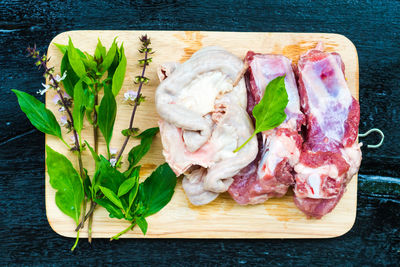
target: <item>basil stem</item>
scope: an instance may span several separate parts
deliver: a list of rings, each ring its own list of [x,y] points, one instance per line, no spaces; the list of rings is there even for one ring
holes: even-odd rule
[[[140,39],[142,43],[142,47],[141,52],[144,52],[145,56],[144,60],[139,60],[139,62],[143,62],[143,67],[141,77],[144,79],[139,79],[139,86],[137,94],[132,112],[128,129],[131,130],[133,129],[133,123],[136,111],[138,106],[140,102],[141,94],[141,90],[144,83],[148,82],[148,79],[144,77],[145,71],[146,71],[146,67],[149,63],[151,61],[148,57],[149,53],[151,49],[147,47],[151,44],[150,39],[145,35],[140,38]],[[118,166],[118,164],[122,155],[122,154],[125,149],[131,135],[127,135],[123,144],[116,159],[116,166]]]
[[[124,230],[119,233],[116,235],[110,238],[110,241],[114,240],[118,240],[120,236],[133,229],[133,228],[136,224],[136,222],[134,221],[132,221],[131,225]]]

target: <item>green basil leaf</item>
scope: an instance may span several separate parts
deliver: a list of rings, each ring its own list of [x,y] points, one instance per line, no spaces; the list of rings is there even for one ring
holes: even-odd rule
[[[120,197],[128,193],[135,185],[137,181],[136,178],[132,178],[125,180],[120,186],[118,190],[118,197]]]
[[[97,63],[92,56],[88,55],[88,58],[81,58],[82,62],[86,69],[90,70],[94,70],[96,73],[97,69]]]
[[[52,43],[62,52],[60,53],[65,54],[66,50],[67,52],[68,46],[66,45],[59,44],[55,43]]]
[[[85,84],[89,86],[93,84],[94,82],[90,77],[86,76],[82,77],[81,79],[84,83]]]
[[[124,81],[127,63],[127,60],[125,56],[123,45],[122,44],[120,49],[121,55],[121,59],[115,72],[112,79],[112,92],[114,96],[117,96],[122,87],[123,81]]]
[[[67,94],[73,98],[73,92],[75,84],[79,81],[79,78],[73,70],[69,62],[68,55],[68,51],[65,51],[65,53],[62,59],[60,68],[61,74],[64,74],[65,70],[67,72],[67,76],[65,78],[62,82],[62,83]]]
[[[145,210],[142,217],[146,217],[156,213],[169,203],[173,195],[176,184],[177,179],[175,174],[166,162],[157,168],[139,187],[139,191],[141,191],[139,195],[141,199],[140,200],[143,205]]]
[[[55,198],[56,204],[61,211],[72,218],[78,225],[81,207],[84,197],[84,190],[81,179],[78,173],[74,168],[71,162],[63,155],[53,150],[48,146],[46,144],[46,151],[47,157],[46,162],[48,173],[50,177],[50,183],[53,188],[57,190]]]
[[[139,165],[135,166],[129,166],[129,168],[123,173],[126,178],[138,177],[139,175],[140,170],[141,166],[142,165]]]
[[[95,57],[86,52],[84,52],[85,55],[87,59],[92,60],[90,61],[94,61],[95,58],[93,58]]]
[[[96,170],[94,174],[91,182],[92,186],[91,185],[92,195],[92,199],[99,198],[99,197],[98,193],[100,189],[99,188],[100,183],[101,179],[101,164],[99,164],[99,166]]]
[[[91,90],[87,89],[88,90],[84,90],[85,95],[85,99],[84,101],[86,117],[90,124],[94,124],[93,120],[92,119],[92,114],[94,109],[95,103],[95,96]]]
[[[76,50],[72,43],[71,38],[69,38],[68,53],[68,58],[71,66],[74,71],[77,75],[77,76],[81,78],[85,76],[86,76],[86,72],[85,67],[82,61],[81,57]]]
[[[26,115],[34,127],[35,127],[41,132],[56,136],[62,139],[61,129],[53,113],[45,107],[45,105],[34,97],[24,92],[17,90],[13,89],[12,91],[16,94],[21,109]]]
[[[234,151],[235,152],[239,151],[242,147],[248,143],[257,133],[269,130],[274,128],[280,125],[286,118],[285,109],[288,103],[288,97],[285,86],[285,81],[284,83],[285,76],[279,76],[271,81],[266,87],[264,95],[259,103],[255,105],[252,112],[256,122],[255,130],[248,140]]]
[[[141,143],[131,149],[128,155],[128,160],[130,164],[130,167],[136,165],[150,149],[154,136],[159,132],[159,128],[157,127],[153,127],[155,128],[150,128],[146,130],[139,135],[134,138],[141,139]]]
[[[135,220],[137,224],[141,230],[144,235],[146,234],[148,228],[148,224],[145,218],[143,217],[136,217]]]
[[[110,162],[101,155],[100,156],[100,165],[99,169],[94,178],[92,182],[95,188],[95,189],[97,193],[98,188],[100,185],[104,187],[106,187],[110,189],[116,194],[118,193],[118,190],[121,184],[126,180],[125,176],[116,169],[111,166]]]
[[[159,131],[159,127],[155,127],[147,129],[140,134],[136,136],[134,137],[138,139],[153,138]]]
[[[94,199],[95,202],[106,209],[109,213],[109,217],[111,218],[115,218],[120,219],[124,218],[124,216],[123,212],[110,201],[108,199],[102,198],[104,199]]]
[[[285,76],[281,76],[276,78],[270,82],[267,86],[263,97],[259,103],[254,107],[253,111],[253,115],[256,120],[256,124],[255,131],[258,132],[266,131],[274,128],[280,125],[286,118],[285,109],[288,103],[288,97],[285,86],[285,81],[284,83]]]
[[[61,54],[65,54],[68,49],[68,45],[64,45],[55,43],[52,43],[63,53]],[[78,53],[81,58],[86,58],[85,54],[79,49],[77,48],[75,48],[76,52]]]
[[[115,193],[111,190],[105,187],[101,186],[99,186],[100,189],[104,195],[106,197],[115,205],[120,208],[123,209],[123,207],[121,201]]]
[[[95,51],[95,55],[94,53],[96,60],[103,60],[105,58],[106,54],[106,49],[102,44],[99,38],[98,37],[98,41]]]
[[[115,38],[109,50],[104,58],[102,63],[99,68],[103,73],[108,70],[108,69],[111,65],[113,62],[114,58],[116,54],[117,49],[116,38]]]
[[[101,101],[100,105],[98,109],[98,124],[99,128],[105,139],[108,148],[110,143],[112,136],[114,124],[116,116],[116,102],[114,97],[108,88],[104,88],[105,93]]]
[[[83,181],[83,185],[84,191],[86,195],[89,199],[92,199],[92,193],[91,188],[92,186],[91,181],[87,173],[87,171],[84,167],[85,175],[85,179]]]
[[[127,213],[129,213],[134,202],[136,198],[138,192],[139,186],[139,176],[136,177],[131,179],[135,179],[136,181],[135,185],[134,186],[131,190],[129,196],[128,202],[129,204],[128,208]]]
[[[85,109],[91,112],[92,110],[93,112],[95,101],[95,96],[92,92],[91,90],[84,90],[84,103]]]
[[[85,99],[85,97],[84,90],[82,85],[82,81],[79,81],[75,84],[74,89],[74,106],[72,114],[73,115],[74,123],[74,128],[77,132],[79,136],[80,136],[82,128],[83,128],[83,123],[85,107],[84,103]]]
[[[86,117],[89,123],[93,125],[94,125],[93,118],[92,120],[92,115],[93,111],[87,110],[85,110]]]
[[[111,82],[114,75],[115,71],[117,68],[119,64],[119,59],[118,52],[119,54],[119,49],[117,49],[118,53],[116,53],[112,62],[112,63],[108,69],[107,79],[111,80]]]
[[[84,141],[86,145],[89,149],[91,153],[92,157],[93,158],[95,162],[95,167],[96,171],[98,170],[100,163],[100,157],[98,155],[86,140]]]

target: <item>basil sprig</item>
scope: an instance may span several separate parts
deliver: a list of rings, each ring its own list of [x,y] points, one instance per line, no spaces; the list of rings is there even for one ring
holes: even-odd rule
[[[154,137],[159,131],[158,127],[148,129],[135,137],[141,139],[141,143],[130,150],[128,160],[130,165],[127,171],[123,173],[112,166],[109,161],[100,155],[100,160],[99,167],[94,176],[91,184],[86,185],[88,190],[93,197],[95,202],[108,210],[110,218],[124,219],[130,221],[131,225],[127,228],[131,229],[137,224],[145,235],[147,231],[147,223],[145,218],[157,212],[170,202],[172,197],[176,183],[176,176],[167,164],[160,165],[144,182],[139,183],[139,174],[141,166],[137,164],[149,150]],[[112,239],[118,239],[126,230],[113,237]]]

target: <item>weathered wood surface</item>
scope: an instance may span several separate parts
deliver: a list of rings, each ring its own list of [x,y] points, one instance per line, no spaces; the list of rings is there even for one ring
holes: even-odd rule
[[[0,201],[1,207],[0,234],[2,239],[0,253],[3,264],[67,265],[72,264],[139,264],[178,265],[213,264],[233,265],[241,264],[320,265],[397,265],[400,258],[400,128],[400,44],[399,40],[400,24],[400,3],[396,1],[295,1],[251,1],[241,4],[232,1],[143,1],[129,3],[120,1],[39,1],[29,4],[24,1],[1,1],[0,6],[0,88],[2,95],[0,102],[0,132],[1,160]],[[24,57],[25,46],[36,42],[41,51],[45,51],[52,38],[63,31],[80,29],[124,30],[141,29],[168,30],[190,30],[288,32],[331,32],[346,35],[357,47],[360,67],[361,133],[373,127],[381,128],[386,134],[385,144],[378,150],[363,148],[363,162],[359,174],[357,220],[351,231],[344,236],[332,239],[310,240],[226,240],[126,239],[111,243],[106,239],[96,239],[91,246],[82,241],[74,255],[68,251],[74,240],[59,236],[50,229],[45,214],[44,187],[44,135],[34,130],[17,106],[16,99],[9,90],[14,88],[33,93],[40,89],[41,75],[34,68],[31,61]],[[368,143],[374,142],[374,136],[361,140]]]

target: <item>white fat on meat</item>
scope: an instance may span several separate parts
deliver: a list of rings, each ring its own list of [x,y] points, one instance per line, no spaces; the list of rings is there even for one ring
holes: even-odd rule
[[[348,171],[347,172],[346,182],[347,184],[358,171],[361,163],[362,157],[362,153],[360,148],[362,145],[362,143],[358,144],[360,143],[355,142],[352,146],[348,147],[345,147],[340,150],[343,157],[350,166]]]
[[[316,198],[320,198],[321,183],[321,179],[319,175],[317,174],[312,174],[307,178],[307,182],[313,190],[313,196]]]
[[[267,150],[261,155],[263,155],[261,159],[257,174],[258,174],[258,177],[262,177],[273,174],[277,165],[284,159],[287,158],[291,167],[298,163],[300,155],[300,150],[296,144],[296,141],[291,137],[284,135],[269,134],[265,137],[263,133],[263,138],[266,138],[266,143],[264,147]]]
[[[328,177],[337,180],[339,183],[344,177],[338,175],[338,170],[337,166],[333,164],[325,165],[315,168],[309,167],[300,163],[295,166],[294,170],[297,173],[296,178],[296,183],[295,188],[299,185],[305,185],[306,192],[295,189],[296,196],[301,197],[306,197],[320,199],[318,198],[323,198],[327,199],[337,197],[334,195],[332,195],[332,190],[323,188],[322,187],[324,183],[322,182]]]
[[[156,91],[156,108],[162,120],[159,122],[164,156],[166,160],[177,175],[185,174],[182,185],[190,201],[195,205],[204,205],[214,200],[219,193],[227,191],[233,180],[232,177],[255,158],[257,153],[257,142],[255,137],[242,149],[237,153],[232,152],[248,139],[254,130],[250,118],[246,112],[247,96],[244,81],[240,81],[237,86],[233,87],[232,82],[243,67],[242,61],[230,53],[219,47],[207,47],[198,51],[187,61],[180,65],[164,65],[164,69],[159,76],[162,81]]]

